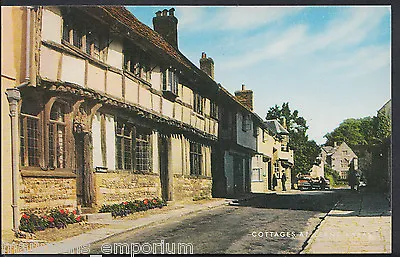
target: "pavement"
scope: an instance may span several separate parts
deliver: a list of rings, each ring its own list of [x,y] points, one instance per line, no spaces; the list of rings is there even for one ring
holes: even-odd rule
[[[133,220],[117,220],[105,221],[108,225],[107,227],[89,231],[89,232],[79,235],[57,242],[53,242],[33,249],[22,254],[44,254],[83,253],[90,253],[85,251],[90,248],[90,245],[110,237],[130,231],[152,225],[153,224],[183,216],[193,213],[210,209],[216,208],[223,205],[227,205],[239,200],[240,201],[246,200],[255,196],[250,195],[240,196],[238,199],[223,199],[210,201],[199,204],[182,204],[179,209],[171,210],[145,217]]]
[[[391,253],[392,249],[391,227],[392,218],[390,202],[387,196],[381,193],[375,193],[366,191],[356,192],[358,191],[345,190],[340,199],[333,209],[327,214],[307,242],[300,254],[324,254],[328,253],[332,254],[355,253]]]

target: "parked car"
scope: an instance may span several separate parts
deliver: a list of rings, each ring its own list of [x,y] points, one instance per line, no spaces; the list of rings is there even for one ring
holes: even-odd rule
[[[328,179],[324,178],[322,178],[323,179],[324,179],[325,183],[324,182],[324,187],[322,187],[322,184],[321,178],[317,178],[312,178],[312,188],[317,190],[321,190],[330,189],[330,181]]]
[[[300,190],[311,190],[313,185],[312,178],[307,176],[302,176],[298,178],[297,183],[297,188]]]

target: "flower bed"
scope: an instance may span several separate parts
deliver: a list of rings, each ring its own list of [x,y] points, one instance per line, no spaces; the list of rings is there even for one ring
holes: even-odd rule
[[[111,212],[111,213],[113,217],[122,216],[120,217],[126,216],[135,212],[144,211],[151,209],[158,208],[162,208],[162,207],[167,205],[167,203],[161,199],[159,198],[154,198],[152,199],[137,200],[131,201],[126,201],[119,204],[105,205],[103,205],[99,211],[100,213]]]
[[[47,215],[39,216],[33,213],[24,213],[21,218],[20,223],[19,229],[26,232],[33,233],[36,231],[41,231],[47,228],[66,228],[67,224],[71,224],[81,222],[82,218],[76,215],[76,211],[70,212],[67,210],[62,209],[58,210],[59,209],[52,209]]]

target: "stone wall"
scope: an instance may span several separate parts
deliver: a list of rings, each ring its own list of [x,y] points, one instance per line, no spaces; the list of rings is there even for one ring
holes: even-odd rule
[[[98,207],[104,204],[118,203],[125,201],[156,197],[161,197],[161,186],[159,174],[151,174],[147,175],[139,174],[135,174],[127,172],[109,172],[105,173],[95,173],[96,193],[96,203]]]
[[[77,201],[76,196],[76,178],[66,178],[44,177],[22,177],[22,183],[20,186],[20,198],[22,201],[21,212],[32,211],[36,213],[44,213],[53,208],[75,209]]]
[[[212,188],[212,178],[190,178],[186,176],[178,175],[174,175],[173,185],[174,189],[174,201],[187,200],[196,200],[200,199],[211,198]]]

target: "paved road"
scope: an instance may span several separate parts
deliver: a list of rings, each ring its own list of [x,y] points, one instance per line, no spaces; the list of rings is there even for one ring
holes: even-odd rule
[[[256,198],[246,202],[240,203],[240,206],[224,206],[210,210],[204,211],[164,223],[116,236],[90,246],[91,254],[112,253],[104,250],[114,246],[118,243],[133,247],[134,251],[155,251],[161,254],[163,250],[161,244],[164,244],[164,254],[168,247],[170,253],[173,249],[178,253],[178,243],[192,244],[194,253],[215,253],[244,254],[248,253],[281,254],[300,253],[303,244],[311,234],[314,229],[320,222],[320,218],[330,210],[339,198],[336,191],[328,191],[318,192],[314,191],[295,194],[265,195],[261,194]],[[103,253],[101,249],[103,245]]]

